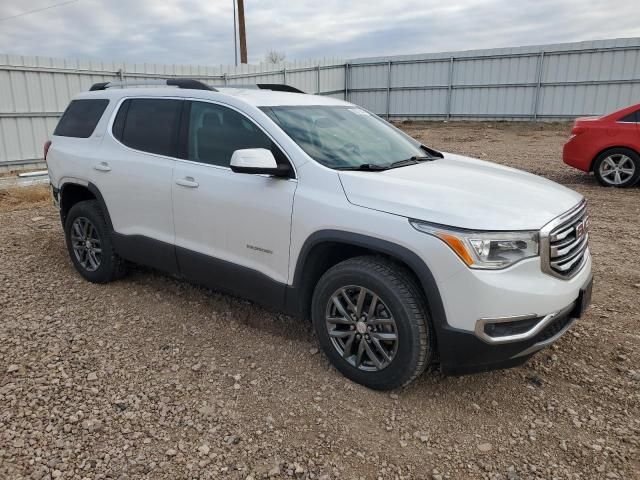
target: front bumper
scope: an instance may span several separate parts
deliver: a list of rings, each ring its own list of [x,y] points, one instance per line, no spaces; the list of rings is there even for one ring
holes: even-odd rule
[[[535,353],[558,340],[570,327],[576,319],[580,318],[590,302],[592,279],[590,278],[581,291],[577,299],[551,317],[547,316],[540,318],[540,328],[529,329],[529,334],[523,334],[521,339],[510,338],[504,342],[493,340],[474,333],[449,327],[443,328],[439,333],[438,340],[440,348],[440,365],[444,374],[459,375],[512,367],[519,365],[525,362]],[[484,325],[483,321],[478,324]]]

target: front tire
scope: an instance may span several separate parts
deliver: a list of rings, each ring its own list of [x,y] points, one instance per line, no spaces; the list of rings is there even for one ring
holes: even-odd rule
[[[421,374],[433,358],[435,340],[423,295],[416,281],[406,268],[386,258],[369,256],[364,256],[346,260],[329,269],[318,282],[313,295],[312,306],[312,318],[315,331],[323,350],[333,365],[349,379],[373,389],[388,390],[404,386]]]
[[[87,280],[94,283],[107,283],[124,275],[125,271],[124,261],[115,252],[110,233],[102,210],[96,200],[81,201],[72,206],[67,215],[65,222],[65,235],[68,252],[76,270]]]
[[[593,171],[597,180],[602,186],[611,187],[626,188],[631,187],[637,183],[640,178],[640,155],[632,150],[624,148],[614,148],[601,153],[594,162]]]

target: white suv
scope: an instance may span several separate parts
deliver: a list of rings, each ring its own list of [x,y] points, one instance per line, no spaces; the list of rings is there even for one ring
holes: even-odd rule
[[[415,379],[429,364],[438,364],[445,375],[515,366],[560,337],[589,304],[592,282],[585,201],[579,194],[545,179],[510,168],[430,149],[362,108],[337,99],[304,94],[282,84],[213,89],[195,80],[166,80],[161,86],[129,88],[123,84],[97,84],[71,101],[45,150],[55,202],[59,206],[69,252],[77,271],[90,282],[108,282],[124,274],[127,261],[144,264],[288,313],[311,318],[320,344],[335,367],[352,380],[377,389],[397,388]]]

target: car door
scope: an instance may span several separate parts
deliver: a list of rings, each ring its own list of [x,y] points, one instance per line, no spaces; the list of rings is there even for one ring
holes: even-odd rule
[[[247,116],[232,108],[211,102],[189,101],[185,107],[182,134],[183,158],[177,161],[173,173],[173,199],[176,252],[180,271],[193,280],[211,287],[228,291],[262,303],[278,305],[283,299],[288,276],[289,252],[292,207],[297,181],[293,178],[277,178],[265,175],[234,173],[229,167],[231,156],[235,150],[246,148],[269,148],[280,163],[288,162],[286,156],[270,137]]]
[[[177,271],[174,250],[174,233],[172,195],[172,173],[175,159],[179,121],[183,100],[166,98],[130,98],[122,101],[102,145],[100,158],[94,160],[93,167],[94,171],[93,178],[106,203],[115,232],[114,239],[117,251],[125,258],[168,271]]]

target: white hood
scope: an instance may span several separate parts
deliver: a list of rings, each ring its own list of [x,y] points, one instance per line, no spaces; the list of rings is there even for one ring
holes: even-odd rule
[[[537,230],[581,201],[581,195],[556,183],[526,172],[488,162],[453,154],[445,153],[444,158],[380,172],[340,171],[339,175],[348,200],[356,205],[407,217],[460,228],[483,230]]]

